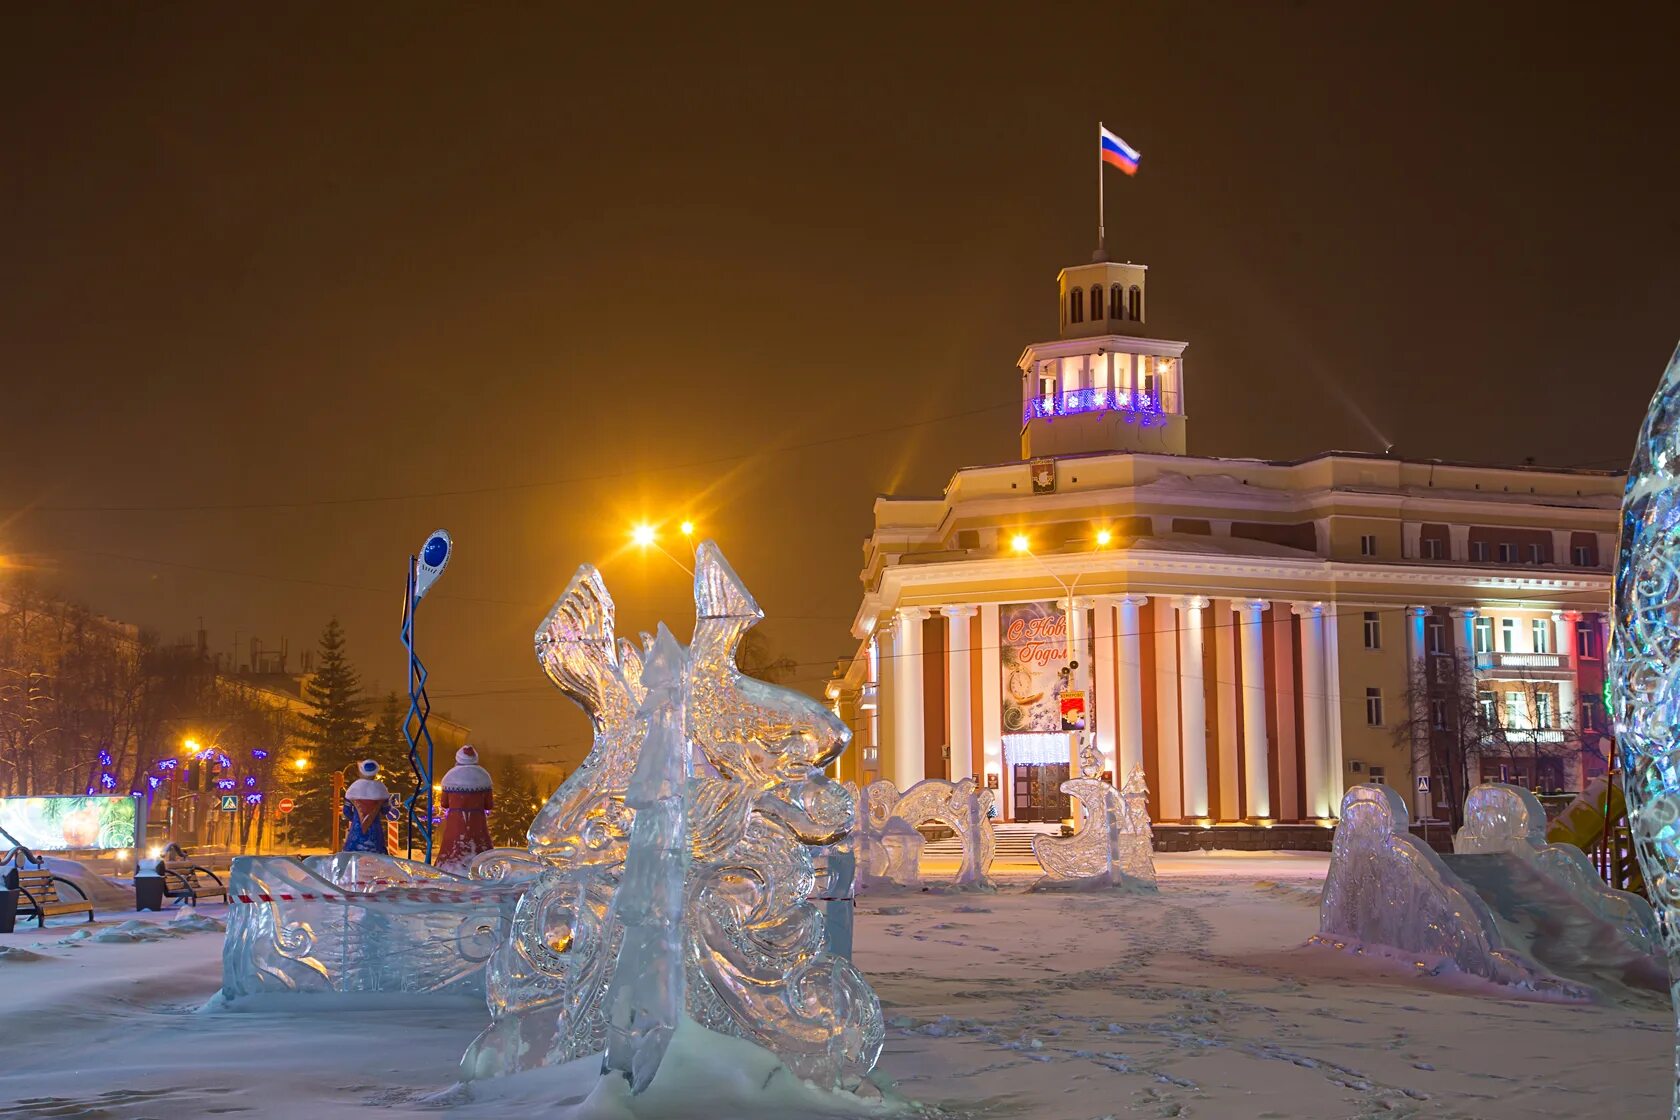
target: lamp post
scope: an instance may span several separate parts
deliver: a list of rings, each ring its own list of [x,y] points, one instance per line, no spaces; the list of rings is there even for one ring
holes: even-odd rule
[[[641,522],[632,527],[630,534],[631,541],[645,553],[650,548],[655,549],[670,560],[692,578],[693,570],[660,544],[656,527],[648,522]],[[693,521],[685,519],[680,523],[679,532],[691,544],[696,529]]]

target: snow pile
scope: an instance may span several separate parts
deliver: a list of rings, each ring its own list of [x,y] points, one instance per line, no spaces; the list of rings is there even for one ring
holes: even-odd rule
[[[201,914],[193,907],[186,907],[176,912],[169,924],[172,929],[187,932],[226,932],[226,923],[216,918]]]
[[[683,1015],[670,1039],[655,1077],[642,1093],[632,1096],[628,1080],[616,1072],[602,1073],[600,1056],[588,1056],[560,1066],[474,1082],[432,1098],[435,1104],[494,1103],[497,1115],[542,1114],[561,1120],[850,1120],[901,1115],[910,1110],[904,1102],[825,1089],[795,1076],[777,1056],[754,1043],[709,1031]]]
[[[0,963],[6,962],[19,963],[39,961],[46,959],[40,954],[32,952],[19,946],[6,945],[0,944]]]

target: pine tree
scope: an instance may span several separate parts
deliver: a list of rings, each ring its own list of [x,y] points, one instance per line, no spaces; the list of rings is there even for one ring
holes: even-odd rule
[[[306,843],[323,844],[330,842],[331,816],[341,811],[332,794],[332,774],[346,771],[346,781],[355,780],[346,770],[363,757],[361,752],[367,738],[366,711],[359,676],[347,657],[343,629],[335,616],[326,624],[319,642],[319,669],[305,682],[304,698],[313,708],[302,715],[301,742],[312,758],[306,792],[299,800],[294,825]]]
[[[406,705],[396,692],[387,694],[364,742],[362,757],[376,759],[384,773],[386,783],[393,793],[412,793],[413,774],[408,761],[409,745],[404,735],[403,727]],[[446,767],[439,765],[440,774]]]
[[[512,756],[503,755],[496,760],[492,772],[495,806],[489,823],[494,844],[506,847],[524,847],[527,842],[527,832],[537,811],[541,809],[546,795],[538,789],[528,769]]]

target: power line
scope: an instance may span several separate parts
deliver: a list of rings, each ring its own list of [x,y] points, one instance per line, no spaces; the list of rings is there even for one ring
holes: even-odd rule
[[[1007,408],[1020,409],[1019,399],[1007,402],[835,436],[699,459],[660,467],[617,469],[566,477],[431,491],[321,499],[184,504],[82,505],[0,505],[1,509],[32,513],[221,512],[321,508],[483,495],[552,487],[673,472],[748,460],[758,456],[774,456],[907,430],[988,413]]]

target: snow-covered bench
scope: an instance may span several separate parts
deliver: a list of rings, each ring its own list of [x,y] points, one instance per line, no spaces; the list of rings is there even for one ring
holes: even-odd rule
[[[210,869],[200,865],[176,863],[163,865],[165,880],[165,896],[183,901],[191,906],[206,898],[219,898],[225,902],[227,898],[227,891],[223,879]]]
[[[35,917],[39,929],[44,927],[46,918],[60,914],[86,913],[88,922],[93,922],[93,903],[75,883],[46,871],[21,868],[17,871],[21,897],[18,904],[18,913]],[[61,897],[58,890],[60,884],[75,892],[75,898]]]

